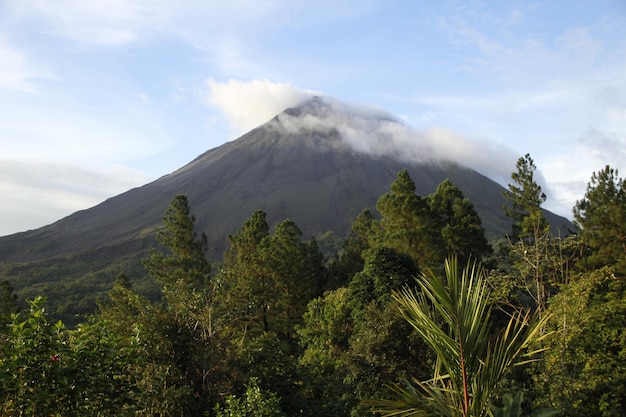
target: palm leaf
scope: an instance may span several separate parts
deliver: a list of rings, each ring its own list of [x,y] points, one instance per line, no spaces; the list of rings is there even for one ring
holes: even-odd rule
[[[389,388],[397,399],[368,401],[373,410],[387,416],[407,417],[412,416],[474,416],[479,417],[491,415],[489,404],[494,392],[505,373],[513,366],[535,360],[536,356],[542,349],[527,351],[531,343],[547,336],[539,333],[548,315],[538,320],[528,311],[518,311],[512,314],[506,327],[493,339],[492,332],[491,308],[488,302],[489,296],[485,276],[479,264],[475,263],[468,264],[463,271],[459,271],[456,259],[452,258],[445,262],[445,275],[441,278],[431,271],[422,274],[418,280],[418,292],[406,288],[394,294],[403,316],[437,355],[434,377],[427,381],[415,381],[405,387],[394,385]]]

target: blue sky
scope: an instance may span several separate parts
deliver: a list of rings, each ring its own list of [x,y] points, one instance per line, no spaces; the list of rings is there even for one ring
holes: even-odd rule
[[[398,117],[417,134],[401,141],[404,147],[427,136],[439,150],[505,184],[517,158],[529,152],[534,159],[548,198],[545,207],[568,217],[576,200],[582,198],[590,176],[608,164],[626,174],[626,3],[622,0],[575,1],[511,1],[265,0],[0,0],[0,235],[37,228],[175,170],[203,152],[235,138],[312,94],[325,94],[345,102],[382,109]]]

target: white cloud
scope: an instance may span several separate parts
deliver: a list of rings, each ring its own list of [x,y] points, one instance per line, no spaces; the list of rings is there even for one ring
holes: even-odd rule
[[[472,168],[502,183],[507,182],[519,156],[511,147],[482,138],[471,138],[447,129],[435,128],[420,130],[407,126],[385,111],[364,105],[347,104],[318,93],[323,103],[311,112],[294,116],[283,113],[278,116],[276,125],[290,135],[312,130],[327,131],[336,130],[346,143],[356,151],[381,156],[389,156],[413,162],[453,161]],[[207,83],[209,87],[208,99],[211,104],[219,108],[228,118],[232,126],[243,132],[269,120],[287,108],[297,106],[316,95],[313,91],[297,89],[289,84],[273,83],[267,80],[255,80],[247,82],[233,80],[223,83],[210,79]]]
[[[208,104],[217,108],[227,116],[230,125],[239,132],[244,132],[266,122],[287,108],[299,105],[316,94],[311,90],[305,90],[297,88],[288,83],[275,83],[268,80],[260,80],[242,81],[231,79],[226,82],[219,82],[210,78],[207,82],[208,90],[206,96]]]
[[[518,157],[511,148],[483,139],[471,138],[452,131],[440,128],[433,128],[426,130],[419,130],[400,123],[387,113],[380,110],[363,106],[346,105],[326,97],[322,99],[327,106],[320,106],[313,112],[296,116],[281,114],[277,120],[277,125],[284,129],[286,133],[297,133],[303,130],[337,131],[347,144],[357,151],[373,155],[394,157],[405,161],[422,162],[453,161],[472,168],[500,182],[505,182],[514,168]]]
[[[109,197],[145,183],[148,179],[136,170],[116,165],[98,169],[73,163],[30,161],[22,161],[2,160],[0,164],[0,193],[4,196],[0,202],[0,216],[7,221],[0,222],[0,236],[18,232],[52,223],[72,212],[90,207]],[[14,213],[19,213],[17,219]]]

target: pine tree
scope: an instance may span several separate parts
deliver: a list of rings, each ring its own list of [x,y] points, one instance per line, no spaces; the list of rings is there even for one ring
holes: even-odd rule
[[[516,240],[519,238],[526,239],[531,239],[543,233],[550,228],[542,212],[541,205],[546,201],[546,196],[534,179],[534,174],[536,167],[533,160],[528,153],[523,157],[519,158],[516,165],[517,171],[512,173],[511,176],[513,183],[508,185],[508,190],[503,194],[508,203],[503,206],[504,214],[513,220],[511,239]]]
[[[165,254],[156,250],[151,250],[150,257],[144,263],[150,275],[163,284],[166,297],[186,297],[190,291],[195,290],[199,291],[204,290],[209,283],[211,270],[210,264],[205,255],[207,244],[206,235],[198,239],[194,230],[195,226],[195,216],[191,215],[188,201],[185,195],[177,195],[172,201],[167,209],[163,220],[165,226],[157,231],[157,241],[170,252]]]
[[[230,314],[232,318],[231,324],[238,330],[253,338],[267,332],[274,332],[283,340],[291,338],[295,324],[299,323],[309,300],[320,294],[326,275],[323,258],[314,239],[303,243],[301,231],[293,221],[287,219],[276,226],[273,234],[269,234],[264,212],[259,210],[243,224],[237,234],[229,236],[230,248],[224,253],[224,263],[220,276],[223,286],[220,292],[225,314]]]
[[[144,351],[147,361],[141,369],[141,382],[146,390],[142,392],[146,406],[157,410],[160,403],[169,407],[162,415],[201,415],[220,393],[217,387],[225,384],[222,365],[225,358],[221,336],[221,318],[215,316],[215,299],[216,283],[210,279],[211,266],[205,255],[206,247],[206,235],[198,239],[195,232],[195,217],[191,215],[187,198],[183,195],[177,195],[167,209],[164,218],[164,227],[157,231],[157,239],[165,248],[166,254],[153,250],[145,263],[148,273],[163,284],[164,303],[145,306],[137,326],[142,330],[142,342],[138,347]]]
[[[536,167],[531,156],[527,154],[523,157],[519,158],[516,165],[517,170],[510,175],[514,184],[509,184],[508,191],[504,193],[504,197],[510,204],[503,207],[504,213],[513,220],[512,234],[509,238],[510,246],[508,254],[514,265],[514,271],[518,276],[519,285],[526,290],[535,302],[540,314],[547,309],[547,302],[559,272],[555,268],[563,265],[562,261],[555,258],[556,250],[561,247],[560,238],[554,238],[550,232],[550,227],[542,212],[541,205],[546,199],[546,195],[541,191],[541,187],[535,182],[534,175]]]
[[[227,236],[230,246],[225,252],[223,258],[224,263],[221,270],[219,279],[221,283],[220,294],[221,309],[230,317],[230,325],[240,330],[253,334],[260,331],[266,331],[268,327],[266,315],[269,303],[268,297],[272,290],[272,286],[268,276],[264,272],[262,255],[259,251],[261,242],[269,235],[269,227],[266,220],[266,213],[261,210],[256,210],[251,217],[244,222],[236,234]]]
[[[264,323],[267,330],[275,332],[282,338],[291,339],[295,325],[300,323],[308,302],[319,294],[320,284],[325,274],[322,258],[315,250],[316,246],[311,246],[301,241],[302,234],[300,230],[292,220],[287,219],[275,226],[275,231],[273,235],[268,236],[261,242],[260,251],[263,261],[263,273],[269,280],[267,303],[264,307]],[[272,312],[268,315],[270,308]]]
[[[626,273],[626,183],[623,179],[618,177],[618,171],[607,165],[603,170],[593,174],[584,198],[576,202],[574,209],[574,217],[584,243],[589,248],[589,252],[580,264],[586,268],[593,269],[608,265],[615,267],[616,271],[622,274]]]
[[[446,179],[439,185],[434,193],[428,196],[429,207],[435,228],[439,229],[445,246],[444,251],[441,255],[441,260],[454,254],[462,265],[472,258],[480,261],[485,256],[489,254],[492,250],[485,236],[481,220],[475,210],[473,205],[453,183]]]
[[[376,245],[385,246],[395,249],[399,252],[409,255],[418,263],[420,267],[435,264],[441,261],[440,250],[442,244],[440,234],[435,232],[429,220],[429,209],[427,200],[415,193],[415,184],[406,170],[402,170],[397,176],[396,180],[392,183],[390,191],[379,198],[376,206],[383,218],[380,220]]]

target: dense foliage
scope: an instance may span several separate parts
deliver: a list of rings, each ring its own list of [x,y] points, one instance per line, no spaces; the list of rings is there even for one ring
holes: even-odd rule
[[[287,218],[270,230],[264,211],[255,211],[228,240],[229,246],[219,264],[209,265],[204,237],[195,234],[195,220],[186,196],[177,196],[170,204],[157,237],[161,247],[148,253],[142,264],[153,280],[160,284],[158,298],[144,295],[134,267],[121,272],[97,312],[71,328],[48,313],[44,297],[33,298],[21,312],[10,282],[0,282],[0,318],[5,325],[0,332],[0,416],[298,416],[367,416],[375,410],[391,415],[458,415],[463,416],[552,414],[559,408],[565,416],[618,416],[626,414],[626,295],[625,272],[626,189],[616,170],[609,167],[593,175],[585,196],[573,209],[579,232],[570,236],[553,236],[540,208],[546,197],[534,180],[535,165],[528,154],[519,160],[507,193],[506,213],[513,219],[514,228],[495,253],[485,238],[483,226],[471,203],[452,182],[444,180],[432,195],[416,196],[414,182],[404,170],[377,203],[378,213],[361,212],[337,254],[325,258],[316,239],[304,240],[298,226]],[[534,352],[532,364],[523,359]]]
[[[393,388],[399,399],[370,401],[384,416],[413,416],[418,409],[423,416],[474,417],[488,417],[491,413],[490,401],[504,376],[512,366],[531,360],[544,349],[527,351],[530,345],[542,340],[547,335],[539,336],[544,322],[534,320],[530,311],[519,310],[512,314],[502,333],[493,331],[492,311],[489,300],[486,276],[477,264],[467,264],[464,270],[459,269],[456,258],[445,262],[445,273],[443,278],[431,272],[420,275],[418,291],[406,289],[394,294],[400,305],[402,314],[438,356],[433,378],[423,382],[418,380],[404,388],[396,384]]]

